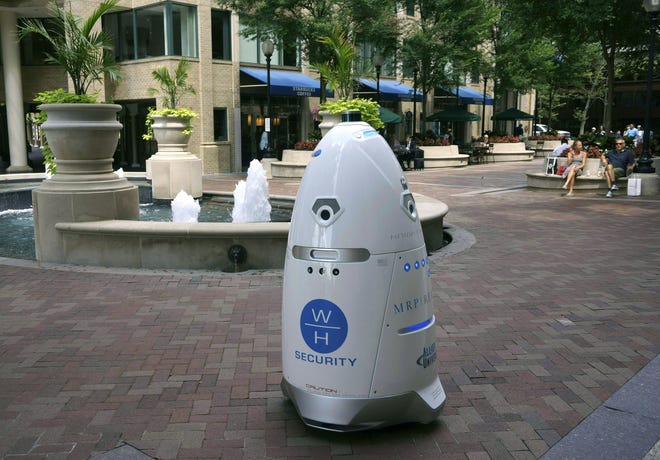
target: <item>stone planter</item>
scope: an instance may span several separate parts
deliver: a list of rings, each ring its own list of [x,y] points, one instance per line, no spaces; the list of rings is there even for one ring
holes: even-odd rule
[[[282,155],[282,160],[271,164],[272,177],[281,178],[302,178],[305,170],[312,158],[313,151],[307,150],[300,150],[284,149]]]
[[[328,132],[337,124],[341,122],[341,113],[332,114],[327,111],[319,111],[319,115],[323,118],[322,122],[319,124],[319,128],[323,136]]]
[[[36,258],[40,261],[63,262],[65,250],[61,233],[56,228],[56,223],[84,222],[116,219],[125,220],[137,220],[139,215],[138,188],[114,173],[112,167],[113,158],[122,125],[117,120],[116,115],[122,106],[107,104],[43,104],[40,108],[47,113],[48,118],[42,127],[55,158],[57,173],[32,191],[33,198]]]
[[[183,131],[187,128],[188,124],[184,118],[171,116],[162,116],[154,115],[152,126],[154,137],[158,145],[158,153],[166,154],[169,152],[180,152],[186,150],[189,142],[190,134],[184,134]]]
[[[125,188],[128,182],[114,174],[112,167],[113,159],[122,126],[117,120],[116,114],[122,107],[114,104],[79,104],[44,104],[39,107],[47,113],[47,120],[42,127],[50,147],[54,154],[57,172],[52,178],[44,182],[42,187],[50,189],[75,190]]]
[[[187,126],[186,119],[179,117],[154,115],[152,126],[154,137],[158,145],[158,150],[147,162],[148,178],[152,179],[152,194],[154,199],[173,199],[182,190],[196,198],[202,196],[202,161],[187,150],[188,143],[190,135],[182,132]]]

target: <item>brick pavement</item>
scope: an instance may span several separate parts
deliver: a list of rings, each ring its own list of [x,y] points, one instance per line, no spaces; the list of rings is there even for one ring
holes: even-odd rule
[[[343,434],[321,432],[305,427],[281,394],[280,320],[282,272],[275,270],[233,274],[206,272],[144,271],[48,266],[39,268],[35,263],[0,260],[0,458],[87,458],[127,443],[155,458],[347,458],[527,459],[540,457],[657,355],[660,348],[658,297],[660,274],[660,197],[607,199],[585,192],[572,199],[561,197],[559,191],[526,191],[523,171],[531,166],[518,164],[490,164],[455,170],[409,172],[410,188],[448,203],[450,210],[445,223],[474,236],[474,245],[460,252],[441,251],[431,257],[434,304],[438,314],[438,368],[448,401],[438,422],[428,425],[411,424],[370,432]],[[205,179],[205,189],[232,190],[237,177],[215,176]],[[271,180],[271,194],[296,194],[296,181]],[[615,235],[622,241],[607,249]]]

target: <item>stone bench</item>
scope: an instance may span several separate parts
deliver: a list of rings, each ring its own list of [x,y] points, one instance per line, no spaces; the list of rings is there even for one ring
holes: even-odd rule
[[[282,161],[275,161],[270,164],[270,173],[273,178],[302,178],[305,170],[312,157],[313,151],[284,149],[282,155]],[[463,167],[468,165],[469,155],[459,153],[458,145],[450,145],[448,146],[419,146],[424,152],[424,168],[431,168]]]
[[[554,150],[556,148],[561,144],[561,140],[540,140],[538,141],[535,140],[531,141],[527,141],[527,148],[535,152],[534,156],[537,158],[545,158],[549,156]]]
[[[312,157],[312,151],[304,150],[300,150],[284,149],[282,155],[282,160],[271,163],[271,176],[277,178],[302,178],[305,170]]]
[[[576,178],[574,190],[607,190],[607,182],[603,175],[602,169],[599,176],[599,169],[601,164],[601,160],[597,158],[588,158],[582,174]],[[542,171],[526,171],[528,187],[547,189],[559,189],[565,180],[560,175],[550,174],[545,174],[546,162],[543,162]],[[617,184],[622,191],[626,190],[628,177],[623,177],[617,180]],[[557,162],[558,166],[567,165],[567,157],[557,157]]]
[[[524,142],[518,142],[516,143],[493,143],[491,152],[487,156],[486,161],[501,162],[528,161],[534,160],[535,150],[528,150]]]
[[[419,146],[424,152],[424,169],[428,168],[432,169],[437,168],[464,167],[468,165],[470,155],[459,153],[459,149],[458,145],[448,145],[446,146]]]

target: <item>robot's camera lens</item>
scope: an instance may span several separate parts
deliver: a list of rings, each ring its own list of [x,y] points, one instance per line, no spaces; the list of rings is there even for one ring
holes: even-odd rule
[[[327,209],[322,209],[319,215],[322,220],[326,221],[330,219],[331,217],[331,212]]]
[[[413,202],[409,203],[408,208],[410,213],[413,214],[415,212],[415,208],[413,203],[411,203]]]
[[[313,271],[313,268],[312,267],[308,267],[307,270],[307,271],[310,275]]]
[[[334,270],[333,268],[333,274],[334,276],[338,276],[339,274],[339,269],[335,268]]]

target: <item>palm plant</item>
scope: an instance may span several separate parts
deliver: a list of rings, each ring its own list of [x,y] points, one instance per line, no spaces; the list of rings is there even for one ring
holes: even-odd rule
[[[189,63],[181,58],[178,63],[172,75],[167,67],[158,67],[152,71],[152,78],[159,84],[159,88],[148,88],[149,95],[161,95],[161,99],[163,108],[159,109],[150,109],[145,122],[147,129],[147,133],[143,134],[143,139],[150,140],[153,138],[153,116],[172,116],[182,118],[186,124],[183,134],[190,134],[192,131],[192,119],[199,115],[192,110],[185,108],[180,108],[179,104],[181,97],[185,94],[196,94],[193,86],[188,83],[188,73]]]
[[[311,66],[315,70],[319,72],[327,81],[330,88],[336,92],[335,96],[340,99],[349,99],[353,90],[354,65],[358,56],[356,51],[354,42],[343,32],[339,25],[335,25],[330,35],[319,38],[319,43],[329,46],[332,56],[332,60],[327,63],[321,63]]]
[[[111,81],[115,82],[119,80],[119,67],[116,63],[112,51],[112,39],[102,31],[94,30],[96,25],[103,15],[113,9],[119,0],[105,0],[85,19],[76,16],[70,11],[54,2],[49,3],[48,7],[54,22],[54,27],[46,27],[42,21],[33,19],[23,19],[19,25],[19,37],[22,38],[29,34],[36,34],[44,38],[51,45],[53,52],[46,52],[46,61],[62,66],[71,79],[73,84],[74,93],[78,95],[86,94],[91,84],[95,82],[101,82],[106,75]]]
[[[156,95],[160,94],[162,98],[163,107],[167,109],[175,109],[179,106],[180,98],[185,94],[195,94],[194,88],[187,82],[188,78],[188,73],[189,63],[183,59],[179,61],[173,75],[171,74],[167,67],[159,67],[152,71],[152,78],[159,84],[159,88],[149,88],[148,90],[150,95]]]

